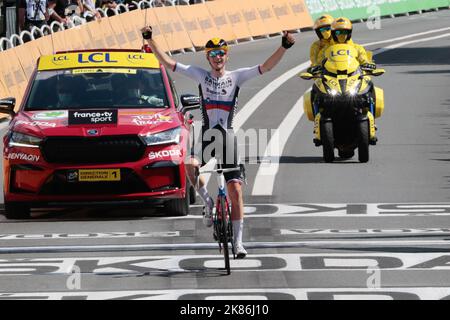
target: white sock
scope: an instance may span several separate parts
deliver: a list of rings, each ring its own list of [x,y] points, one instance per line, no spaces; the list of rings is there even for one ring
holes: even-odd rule
[[[242,244],[243,225],[243,219],[241,220],[233,220],[232,223],[233,227],[233,231],[234,243],[237,244]]]
[[[205,206],[206,205],[207,205],[209,197],[209,195],[206,187],[204,186],[200,188],[199,187],[198,191],[197,191],[201,198]]]

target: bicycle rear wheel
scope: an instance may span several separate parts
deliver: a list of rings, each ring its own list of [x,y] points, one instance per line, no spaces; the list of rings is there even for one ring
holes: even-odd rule
[[[224,256],[225,266],[228,275],[231,275],[230,261],[228,245],[229,239],[229,230],[228,226],[229,220],[229,209],[227,205],[225,197],[221,196],[219,201],[220,215],[220,221],[219,219],[220,227],[220,236],[219,238],[221,242]]]

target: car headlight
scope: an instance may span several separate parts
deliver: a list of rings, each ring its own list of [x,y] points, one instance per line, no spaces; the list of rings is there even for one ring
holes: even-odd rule
[[[181,128],[182,127],[178,127],[169,130],[153,134],[148,134],[142,137],[146,144],[146,145],[151,146],[155,145],[172,144],[177,144],[180,142]]]
[[[39,144],[41,143],[42,139],[37,137],[17,132],[12,132],[12,133],[9,140],[9,147],[22,147],[39,148]]]

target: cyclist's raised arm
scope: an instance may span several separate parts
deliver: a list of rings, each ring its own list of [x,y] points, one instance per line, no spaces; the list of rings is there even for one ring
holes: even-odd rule
[[[269,71],[275,67],[279,62],[285,53],[287,49],[288,49],[295,43],[295,39],[292,34],[289,33],[284,31],[282,39],[282,44],[260,67],[261,74]]]
[[[147,42],[150,47],[157,58],[165,67],[171,70],[174,70],[176,65],[176,61],[167,55],[159,46],[153,38],[152,40],[152,31],[151,27],[145,27],[141,29],[141,32],[143,37]]]

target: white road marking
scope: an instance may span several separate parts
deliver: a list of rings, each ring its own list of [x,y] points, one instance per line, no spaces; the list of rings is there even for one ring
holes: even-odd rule
[[[443,235],[450,236],[450,228],[419,228],[415,229],[411,228],[393,229],[363,229],[365,228],[357,229],[317,229],[280,229],[280,235],[345,235],[360,236],[364,235],[391,236],[389,237],[398,236],[412,235],[416,236],[439,235]]]
[[[13,240],[53,240],[88,239],[105,239],[128,238],[150,238],[173,237],[180,237],[180,231],[160,231],[156,232],[142,231],[132,232],[100,232],[78,233],[79,234],[71,233],[53,233],[31,234],[0,234],[0,241]]]
[[[286,116],[276,131],[276,133],[271,139],[264,153],[263,159],[271,158],[270,159],[269,163],[262,163],[258,170],[253,187],[252,195],[272,195],[276,175],[279,170],[280,159],[288,139],[300,120],[303,114],[303,95]]]
[[[394,38],[389,39],[380,41],[362,44],[364,46],[369,46],[387,43],[403,40],[420,36],[439,32],[446,31],[450,30],[450,27],[445,27],[447,28],[436,29],[424,32],[417,33],[410,35]]]
[[[297,124],[300,121],[303,114],[303,106],[301,106],[301,114],[293,119],[288,118],[293,116],[292,112],[297,108],[298,101],[285,118],[283,122],[278,129],[279,133],[272,137],[264,154],[266,157],[268,153],[273,157],[277,158],[281,157],[284,147]],[[279,163],[267,165],[261,164],[256,175],[255,182],[252,192],[252,195],[259,196],[272,195],[276,177],[279,170]],[[428,38],[420,39],[398,43],[381,49],[375,50],[373,53],[374,56],[378,54],[404,46],[411,44],[428,41],[436,40],[445,37],[450,36],[450,32],[446,34]],[[378,43],[384,43],[398,40],[402,38],[394,38],[387,41],[364,44],[366,46]],[[269,149],[270,146],[279,144],[278,143],[275,139],[280,139],[280,149]],[[290,126],[286,128],[282,126],[286,120]],[[444,29],[438,29],[439,31],[450,29],[449,27]],[[429,31],[426,33],[419,33],[422,34],[426,34],[434,31]],[[303,101],[303,95],[300,100]]]
[[[402,271],[406,270],[415,271],[450,271],[450,253],[446,252],[402,253],[376,252],[348,253],[290,253],[254,254],[250,251],[247,260],[229,260],[234,272],[276,271],[281,272],[339,271],[365,271],[376,268],[380,271]],[[218,253],[214,255],[200,255],[128,256],[105,257],[35,258],[0,259],[0,277],[8,276],[46,274],[63,275],[71,274],[76,265],[82,274],[136,274],[141,273],[156,274],[174,272],[184,272],[207,271],[204,269],[215,269],[224,267],[223,256]]]
[[[378,203],[360,204],[326,204],[322,203],[316,204],[312,203],[304,204],[283,204],[267,203],[265,204],[246,204],[244,208],[247,218],[288,217],[297,217],[301,216],[308,217],[367,217],[376,218],[374,217],[384,218],[408,216],[450,216],[450,203],[408,204]],[[190,215],[183,217],[163,217],[162,220],[186,219],[201,219],[200,215]],[[248,206],[252,210],[246,210]]]
[[[239,300],[243,301],[250,300],[271,300],[275,297],[280,297],[277,299],[289,299],[302,300],[315,299],[356,300],[361,299],[392,300],[396,299],[401,300],[409,299],[432,300],[440,300],[450,297],[450,287],[384,287],[371,289],[358,287],[351,287],[349,288],[279,288],[257,289],[183,289],[161,290],[133,290],[111,291],[71,291],[49,292],[6,292],[0,293],[0,300],[27,299],[36,299],[61,300],[65,298],[74,298],[90,300],[126,299],[147,300],[176,300],[182,297],[190,297],[190,300],[197,300],[200,298],[207,300],[222,300],[226,301]],[[222,307],[221,313],[226,312]],[[219,313],[217,309],[213,314]]]

